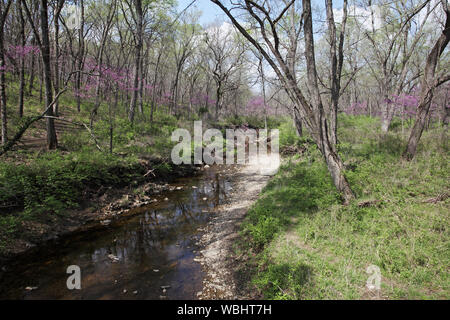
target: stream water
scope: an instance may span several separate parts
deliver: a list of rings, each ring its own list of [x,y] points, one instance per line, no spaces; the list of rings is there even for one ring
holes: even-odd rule
[[[0,279],[0,299],[196,299],[196,293],[202,290],[203,273],[199,264],[193,261],[197,251],[196,242],[201,235],[199,228],[205,226],[216,207],[225,202],[229,193],[233,188],[233,181],[221,173],[221,169],[211,167],[198,177],[178,180],[174,185],[183,187],[183,189],[158,196],[156,203],[135,210],[133,215],[104,226],[45,245],[7,269]],[[81,269],[81,290],[68,290],[66,283],[69,276],[66,272],[69,265],[78,265]],[[115,262],[111,255],[119,259]]]

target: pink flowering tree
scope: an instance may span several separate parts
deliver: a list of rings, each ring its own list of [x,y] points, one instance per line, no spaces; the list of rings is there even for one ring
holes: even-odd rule
[[[264,102],[264,98],[260,96],[255,96],[250,99],[245,109],[245,113],[248,115],[254,115],[261,116],[268,115],[272,114],[273,108],[272,110],[271,106]]]

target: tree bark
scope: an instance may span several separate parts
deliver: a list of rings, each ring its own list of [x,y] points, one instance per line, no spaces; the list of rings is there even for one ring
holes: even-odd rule
[[[136,31],[135,36],[136,40],[135,51],[135,68],[132,97],[130,102],[129,117],[129,121],[133,123],[135,116],[135,110],[139,99],[139,95],[141,91],[142,80],[141,77],[141,59],[143,44],[143,17],[142,0],[135,0],[136,24]]]
[[[308,102],[298,86],[288,66],[282,56],[279,49],[279,38],[276,29],[276,23],[270,16],[268,11],[264,8],[250,0],[245,0],[245,8],[259,25],[262,37],[276,60],[272,58],[257,40],[256,41],[219,0],[210,0],[222,9],[236,27],[243,35],[264,57],[271,66],[283,84],[284,89],[291,99],[295,103],[295,107],[302,117],[308,130],[316,143],[324,158],[331,176],[333,183],[342,196],[344,203],[347,204],[355,197],[344,174],[344,165],[329,138],[329,130],[322,103],[318,86],[317,72],[315,63],[314,48],[311,5],[310,0],[303,0],[304,29],[305,37],[305,53],[307,64],[308,81],[311,93],[310,102]],[[264,21],[253,11],[256,7],[265,16]],[[267,23],[271,29],[271,33],[270,40],[266,30]],[[293,5],[293,1],[288,5]]]
[[[4,7],[0,7],[0,102],[1,124],[1,141],[2,145],[6,145],[8,141],[7,130],[7,110],[6,81],[6,77],[5,75],[6,71],[6,67],[4,41],[4,29],[6,18],[13,0],[8,0]]]
[[[77,74],[76,81],[76,88],[77,98],[76,96],[77,104],[77,111],[80,112],[81,110],[81,98],[80,93],[81,87],[82,75],[81,70],[83,70],[84,53],[85,49],[84,38],[84,25],[85,21],[84,16],[84,0],[80,0],[80,9],[81,13],[80,22],[80,28],[78,32],[78,51],[77,56],[78,70],[81,71]]]
[[[338,141],[337,136],[337,130],[338,122],[337,118],[339,103],[341,92],[341,80],[343,61],[343,51],[347,18],[347,0],[344,0],[342,25],[339,38],[339,46],[337,45],[336,34],[336,29],[332,5],[332,0],[326,0],[326,10],[329,33],[330,49],[331,75],[330,73],[331,90],[330,121],[330,130],[331,140],[333,144],[337,145]]]
[[[305,21],[304,25],[305,41],[305,54],[307,66],[308,80],[309,86],[311,93],[311,97],[315,105],[315,110],[316,122],[318,126],[318,133],[315,140],[325,159],[329,171],[335,186],[342,194],[345,204],[355,197],[347,180],[344,175],[344,166],[342,161],[336,151],[335,144],[330,139],[330,134],[319,90],[317,72],[315,58],[312,17],[311,4],[310,0],[303,0],[303,4]]]
[[[41,30],[42,36],[41,43],[42,41],[41,52],[44,72],[45,94],[45,100],[46,106],[52,104],[53,96],[52,79],[51,66],[50,43],[49,31],[48,22],[48,0],[41,0]],[[58,145],[56,132],[54,123],[54,119],[50,118],[46,118],[47,136],[47,147],[50,151],[56,149]],[[53,118],[54,114],[52,107],[47,110],[46,116]]]
[[[59,60],[60,56],[59,39],[59,32],[60,26],[59,19],[65,0],[58,0],[54,12],[54,24],[55,28],[54,39],[54,51],[55,55],[54,66],[54,85],[55,95],[59,90],[59,85],[60,81],[59,74]],[[56,101],[54,108],[54,115],[58,118],[59,106],[59,101]]]
[[[19,117],[21,118],[23,117],[24,107],[24,102],[25,80],[25,56],[22,56],[21,59],[20,63],[19,78],[20,83],[19,86],[19,99],[18,103]],[[26,44],[25,29],[25,20],[23,14],[21,1],[17,1],[17,9],[19,14],[20,24],[20,33],[21,45],[23,48]]]
[[[450,9],[448,3],[444,0],[441,1],[446,15],[446,21],[444,29],[441,35],[435,44],[427,58],[424,75],[422,81],[420,102],[417,111],[416,120],[411,132],[406,150],[402,156],[409,161],[413,159],[416,155],[417,147],[423,132],[429,112],[434,92],[437,85],[435,81],[435,75],[436,67],[440,57],[450,40]]]

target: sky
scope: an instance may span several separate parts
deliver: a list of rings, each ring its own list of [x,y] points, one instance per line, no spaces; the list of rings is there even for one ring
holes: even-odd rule
[[[200,19],[200,24],[202,25],[209,24],[216,21],[225,21],[226,17],[218,6],[214,4],[209,0],[196,0],[194,6],[198,8],[203,13]],[[187,7],[193,0],[178,0],[178,7],[180,11]]]
[[[220,21],[218,22],[225,21],[228,19],[217,5],[213,4],[210,0],[196,0],[195,5],[203,13],[200,19],[200,24],[204,25],[210,23]],[[178,7],[180,11],[187,7],[194,0],[178,0]],[[337,0],[333,1],[333,8],[342,8],[343,0]],[[312,0],[313,7],[316,4],[320,5],[321,7],[325,5],[323,0]]]

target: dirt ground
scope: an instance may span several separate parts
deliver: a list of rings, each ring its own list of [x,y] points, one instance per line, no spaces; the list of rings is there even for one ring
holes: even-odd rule
[[[197,293],[197,297],[201,300],[231,300],[236,299],[243,300],[255,298],[247,295],[243,289],[239,287],[239,282],[234,271],[237,262],[234,254],[233,247],[239,237],[239,227],[249,209],[258,198],[259,194],[279,167],[279,163],[270,157],[263,159],[259,159],[259,164],[249,165],[245,166],[236,173],[233,173],[234,189],[229,198],[226,204],[218,208],[215,215],[210,221],[203,231],[204,233],[198,244],[202,249],[194,260],[201,264],[205,275],[203,283],[203,290]]]

